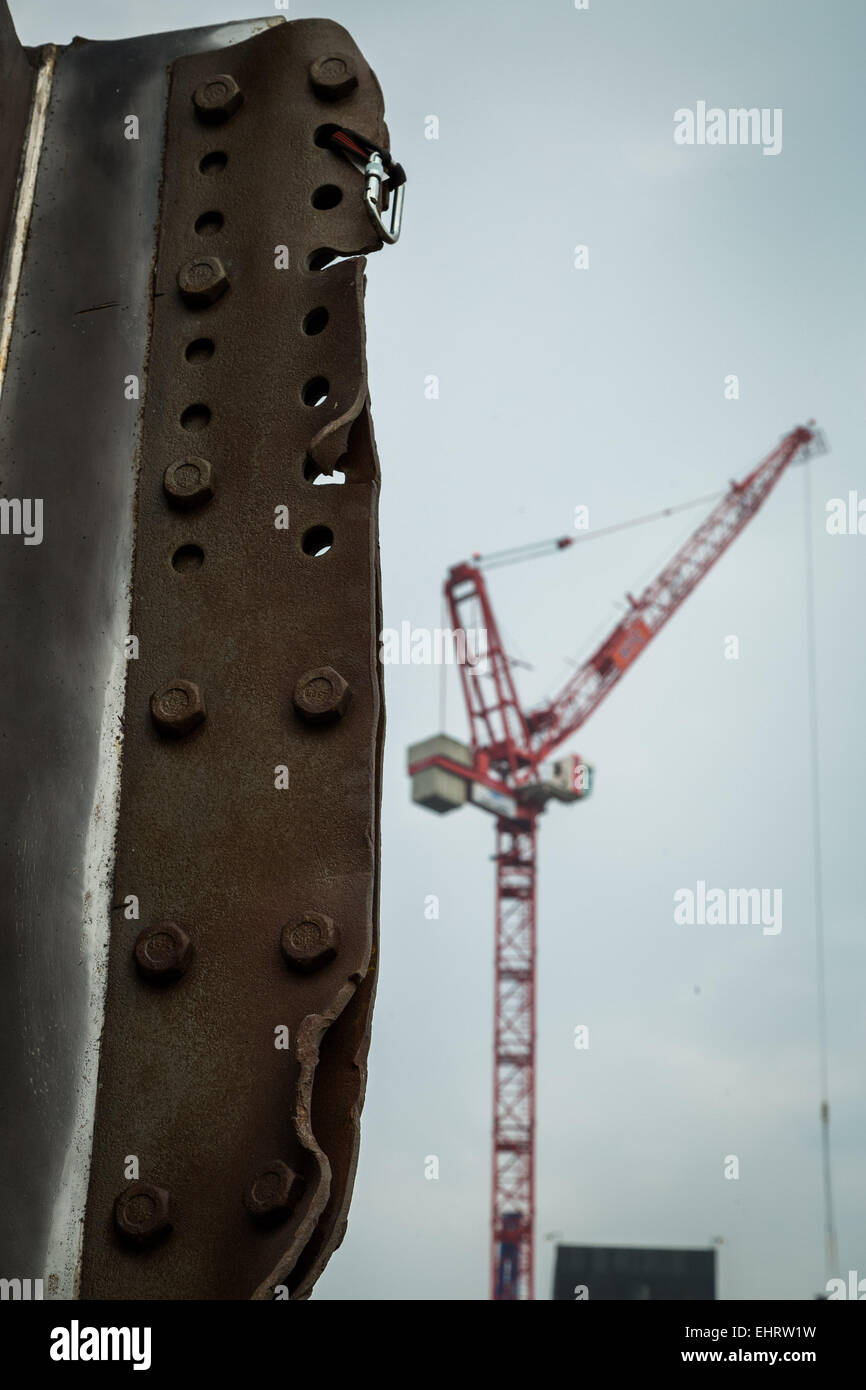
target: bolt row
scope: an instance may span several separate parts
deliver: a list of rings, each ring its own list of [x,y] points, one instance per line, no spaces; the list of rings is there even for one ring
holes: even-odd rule
[[[169,1190],[148,1182],[136,1182],[125,1187],[114,1202],[114,1224],[120,1237],[138,1249],[166,1238],[173,1228]],[[163,920],[141,930],[132,951],[140,974],[153,985],[171,985],[189,970],[195,951],[188,932],[178,922]],[[280,948],[285,964],[296,973],[310,974],[333,962],[339,949],[339,932],[328,914],[307,910],[281,927]],[[295,1205],[303,1185],[301,1178],[280,1159],[274,1159],[252,1174],[241,1197],[251,1217],[265,1226],[283,1220]],[[347,682],[334,668],[327,666],[304,672],[296,682],[291,701],[298,716],[312,725],[324,725],[343,717],[352,695]],[[202,689],[196,682],[176,678],[152,693],[150,708],[153,721],[161,733],[180,739],[204,722],[207,713]],[[187,510],[204,505],[213,498],[214,482],[211,462],[195,455],[171,463],[163,474],[163,489],[170,504]],[[185,263],[178,272],[177,285],[185,304],[198,309],[214,304],[230,286],[225,267],[218,256],[203,256]],[[234,78],[222,73],[197,86],[192,99],[198,118],[209,124],[220,124],[232,118],[243,104],[243,94]],[[328,55],[311,64],[309,76],[315,94],[325,101],[339,101],[357,87],[357,75],[351,59]],[[213,354],[213,343],[204,337],[187,346],[187,361],[205,361]],[[307,315],[303,327],[306,334],[320,333],[328,321],[327,310],[319,308]],[[200,161],[201,172],[224,169],[227,156],[217,151]],[[211,231],[222,225],[221,215],[213,212],[198,220]]]
[[[137,938],[133,952],[136,964],[143,977],[154,984],[169,984],[184,975],[192,962],[194,950],[190,937],[182,926],[172,920],[162,920],[142,929]],[[314,973],[335,959],[339,945],[339,933],[331,917],[313,910],[304,912],[284,925],[280,935],[280,947],[285,962],[293,971],[304,974]]]
[[[292,704],[300,717],[311,723],[325,723],[342,717],[351,696],[347,681],[330,666],[305,672],[296,683]],[[152,693],[150,714],[161,732],[178,738],[189,734],[207,718],[203,692],[196,682],[176,678]],[[215,493],[212,463],[200,456],[189,456],[169,464],[163,476],[163,489],[169,501],[178,508],[191,509],[209,502]],[[178,288],[186,304],[199,309],[216,302],[229,287],[228,275],[218,256],[195,258],[182,266],[177,275]],[[243,102],[243,94],[236,80],[229,74],[219,74],[198,85],[191,98],[199,119],[209,124],[223,124],[236,114]],[[309,76],[312,89],[321,99],[332,102],[347,96],[359,85],[354,61],[342,55],[328,55],[318,58],[310,65]],[[325,553],[333,538],[327,528],[313,527],[304,538],[304,553]],[[329,320],[326,308],[316,308],[306,315],[302,329],[309,335],[320,333]],[[198,339],[187,347],[186,356],[189,361],[206,361],[214,351],[210,339]],[[206,407],[189,407],[181,421],[190,426],[206,424],[211,415]],[[325,378],[315,378],[305,388],[305,401],[317,405],[320,388],[328,389]],[[200,163],[215,159],[220,152],[213,152]],[[211,217],[222,223],[220,214],[207,214]],[[217,167],[225,167],[225,155]]]
[[[114,1205],[115,1228],[122,1239],[137,1248],[144,1248],[167,1238],[173,1227],[171,1197],[167,1188],[147,1182],[137,1182],[129,1185],[117,1195]],[[243,1203],[252,1218],[260,1225],[275,1225],[286,1218],[296,1204],[303,1188],[303,1180],[281,1159],[273,1159],[257,1170],[247,1182],[242,1194]]]
[[[167,1238],[172,1228],[170,1194],[166,1188],[147,1182],[139,1182],[128,1186],[117,1196],[114,1206],[115,1225],[119,1235],[137,1249]],[[160,921],[140,931],[134,947],[135,961],[143,976],[153,984],[169,984],[184,975],[193,959],[194,949],[188,933],[175,921]],[[316,911],[307,911],[283,926],[280,935],[280,946],[285,963],[294,971],[310,975],[335,959],[339,948],[339,933],[331,917]],[[276,1224],[289,1214],[297,1200],[303,1185],[299,1176],[280,1159],[274,1159],[253,1174],[243,1191],[243,1202],[251,1217],[261,1224]]]
[[[326,725],[340,719],[348,708],[351,697],[351,689],[345,679],[331,666],[312,669],[302,674],[296,682],[292,697],[292,704],[298,716],[311,725]],[[151,714],[156,727],[163,733],[178,739],[187,735],[204,722],[207,713],[203,693],[198,683],[184,679],[175,678],[156,690],[151,696]]]

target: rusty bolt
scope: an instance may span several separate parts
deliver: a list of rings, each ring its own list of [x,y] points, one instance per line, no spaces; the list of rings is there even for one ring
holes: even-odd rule
[[[347,709],[351,695],[350,689],[344,678],[333,667],[327,666],[306,671],[296,683],[293,695],[293,702],[296,712],[306,720],[313,723],[330,721],[341,717]]]
[[[325,101],[337,101],[349,95],[358,85],[357,71],[352,59],[344,55],[333,54],[318,57],[311,63],[309,71],[311,84],[316,95]]]
[[[205,719],[206,713],[202,692],[196,683],[182,679],[175,679],[153,693],[151,700],[151,713],[156,724],[163,732],[179,737],[188,733]]]
[[[135,959],[142,973],[154,980],[169,980],[181,976],[187,969],[193,954],[192,944],[186,931],[173,921],[161,921],[145,928],[138,935],[134,949]]]
[[[115,1224],[121,1233],[139,1244],[146,1244],[171,1228],[168,1190],[146,1182],[139,1182],[128,1187],[118,1195],[114,1205]]]
[[[286,1215],[293,1202],[297,1198],[300,1181],[296,1173],[281,1160],[275,1159],[261,1168],[251,1177],[244,1190],[243,1201],[248,1211],[257,1218],[276,1218]]]
[[[196,87],[192,100],[201,119],[209,123],[221,122],[232,116],[239,108],[243,100],[243,93],[234,78],[226,74],[218,74]]]
[[[316,911],[305,911],[284,926],[281,935],[281,949],[287,964],[293,969],[302,973],[313,973],[336,958],[339,941],[338,933],[330,916]]]
[[[170,501],[179,507],[188,508],[198,505],[210,500],[213,495],[213,474],[210,462],[199,457],[186,457],[171,464],[166,468],[163,479],[164,490]]]
[[[189,305],[197,307],[209,306],[219,299],[229,286],[228,276],[221,260],[217,257],[201,257],[188,262],[178,271],[177,282],[182,296]]]

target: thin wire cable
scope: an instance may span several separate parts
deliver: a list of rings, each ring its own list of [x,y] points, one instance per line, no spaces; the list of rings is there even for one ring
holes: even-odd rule
[[[684,503],[658,511],[572,537],[553,537],[519,546],[478,556],[476,561],[482,569],[492,569],[532,559],[542,558],[573,545],[587,542],[609,534],[668,517],[680,512],[717,500],[725,494],[723,490],[696,498]]]
[[[622,522],[573,538],[575,544],[655,521],[668,518],[676,514],[717,500],[726,494],[724,489],[671,507]],[[477,562],[482,570],[494,569],[526,560],[540,558],[566,548],[553,539],[492,553],[489,557],[480,557]],[[614,626],[625,606],[621,600],[611,600],[611,614],[601,620],[595,631],[582,645],[581,652],[588,653],[595,649],[598,639]],[[652,566],[644,566],[643,579],[635,587],[639,594],[650,579],[658,574],[662,560]],[[569,667],[564,678],[568,680],[583,663],[583,657],[575,659],[563,659],[563,665]],[[537,704],[549,704],[552,697],[549,690]],[[672,551],[666,545],[663,559],[668,560]],[[564,681],[560,679],[554,683],[557,691]],[[691,532],[683,532],[681,545]],[[525,663],[533,670],[531,663]]]
[[[838,1252],[833,1199],[830,1136],[829,1079],[825,970],[822,851],[817,704],[817,671],[813,547],[811,521],[811,462],[807,459],[804,465],[806,608],[809,728],[811,748],[811,785],[814,913],[815,923],[817,1008],[822,1158],[825,1226],[825,1265],[828,1280],[838,1276]]]
[[[689,509],[715,501],[726,495],[726,490],[722,489],[711,494],[706,494],[686,502],[635,518],[592,531],[575,538],[575,543],[581,543],[598,538],[604,535],[668,517]]]

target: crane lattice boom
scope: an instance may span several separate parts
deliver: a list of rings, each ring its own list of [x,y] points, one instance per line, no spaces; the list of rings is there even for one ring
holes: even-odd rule
[[[558,744],[574,733],[597,707],[648,643],[655,637],[759,509],[796,455],[813,441],[814,432],[805,426],[794,429],[741,483],[733,482],[728,492],[636,601],[629,596],[630,612],[564,686],[561,692],[548,704],[527,715],[533,765],[545,759]]]

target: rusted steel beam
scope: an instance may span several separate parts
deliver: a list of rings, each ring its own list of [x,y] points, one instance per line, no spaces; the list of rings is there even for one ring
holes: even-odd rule
[[[9,1244],[24,1275],[45,1268],[50,1293],[99,1299],[304,1299],[343,1235],[354,1175],[377,959],[379,807],[383,726],[377,526],[378,474],[363,353],[364,253],[382,247],[381,229],[364,200],[365,174],[322,138],[322,126],[360,132],[389,164],[380,86],[347,32],[328,21],[266,22],[107,44],[81,42],[59,52],[14,331],[0,426],[17,459],[20,487],[38,481],[53,528],[36,557],[0,550],[23,649],[25,615],[49,651],[23,666],[24,686],[51,690],[48,706],[16,716],[32,751],[41,716],[45,760],[65,756],[81,793],[73,806],[50,794],[41,808],[44,833],[21,845],[22,825],[4,825],[2,870],[25,963],[14,983],[20,997],[40,972],[34,934],[45,932],[73,1027],[53,1129],[30,1087],[34,1049],[57,1032],[63,1012],[56,987],[23,1002],[30,1032],[9,1093],[25,1113],[18,1162],[41,1137],[50,1153],[36,1183],[3,1166],[3,1195],[38,1212],[39,1239]],[[67,129],[74,109],[88,139],[110,150],[99,170],[108,203],[90,234],[86,144]],[[26,374],[46,372],[50,334],[61,399],[47,415]],[[44,222],[62,158],[73,165],[53,236]],[[39,266],[78,219],[78,238],[55,272]],[[23,788],[26,762],[5,744],[3,769]],[[94,826],[103,819],[103,854],[93,863]],[[15,887],[22,860],[30,867],[26,896]],[[74,294],[68,279],[76,254],[82,263]],[[316,486],[337,468],[344,485]],[[63,643],[73,625],[79,661]],[[111,921],[99,922],[101,890]],[[118,643],[127,661],[118,685]]]

